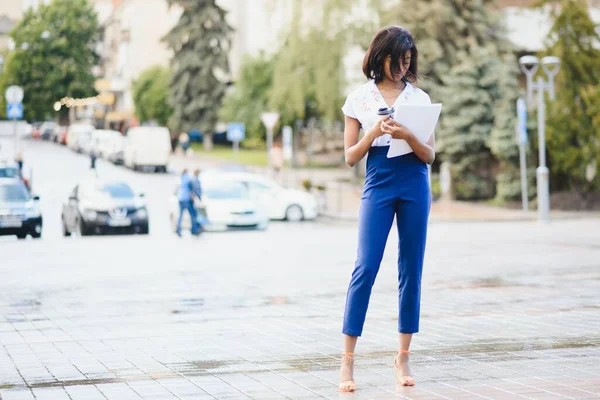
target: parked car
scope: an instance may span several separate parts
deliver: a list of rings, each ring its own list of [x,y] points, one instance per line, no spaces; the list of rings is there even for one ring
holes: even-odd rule
[[[33,139],[39,139],[41,134],[40,129],[42,123],[38,122],[34,122],[32,125],[32,131],[31,135]]]
[[[124,150],[124,165],[135,170],[147,167],[153,168],[159,172],[167,172],[167,167],[171,151],[171,142],[170,133],[168,129],[164,127],[154,127],[144,126],[129,129],[127,133]]]
[[[40,138],[44,140],[51,140],[55,136],[57,131],[59,127],[58,126],[55,122],[49,121],[50,122],[45,122],[39,127]]]
[[[209,231],[223,231],[229,229],[238,229],[242,228],[263,230],[268,227],[269,219],[268,215],[250,196],[245,186],[239,183],[231,181],[221,181],[217,179],[202,179],[202,202],[196,202],[196,208],[198,215],[205,217],[206,223],[202,228]],[[179,203],[177,194],[179,189],[178,181],[169,202],[170,214],[170,219],[173,231],[175,231],[179,215]],[[189,214],[185,213],[181,224],[184,229],[189,229],[191,225]]]
[[[99,156],[109,161],[111,154],[123,149],[122,148],[124,143],[124,138],[119,131],[113,130],[97,130],[98,143],[97,144],[97,151]]]
[[[138,196],[127,183],[118,181],[106,181],[95,179],[80,183],[74,188],[62,208],[62,218],[63,236],[70,236],[73,232],[80,236],[96,234],[113,233],[149,234],[149,222],[147,208],[142,194]]]
[[[222,179],[226,179],[244,184],[253,198],[267,209],[271,220],[285,220],[293,222],[297,222],[303,220],[311,220],[316,218],[318,214],[318,203],[316,197],[306,191],[286,188],[269,178],[255,173],[243,172],[216,173],[212,171],[206,171],[202,175],[211,176],[220,175]]]
[[[88,155],[92,153],[93,150],[96,154],[98,157],[102,141],[105,139],[106,134],[107,130],[94,129],[89,137],[81,141],[80,148],[81,146],[81,152]]]
[[[85,142],[89,140],[94,129],[93,125],[87,124],[75,123],[70,126],[68,130],[66,143],[68,147],[73,150],[77,152],[82,152],[82,145],[85,146]]]
[[[24,176],[22,172],[19,171],[19,166],[15,163],[0,160],[0,178],[10,178],[17,179],[21,180],[28,190],[31,190],[31,173],[29,179]]]
[[[20,239],[25,239],[29,234],[35,239],[40,238],[42,234],[43,219],[38,205],[39,197],[31,195],[23,182],[17,178],[0,178],[0,236],[5,235],[15,235]]]
[[[53,141],[62,145],[66,145],[67,143],[67,136],[69,127],[65,126],[59,126],[57,130],[56,131],[54,138],[53,136]]]

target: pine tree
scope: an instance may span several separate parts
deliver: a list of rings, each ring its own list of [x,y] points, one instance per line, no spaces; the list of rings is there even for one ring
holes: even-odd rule
[[[541,1],[540,6],[550,5],[554,22],[547,39],[548,46],[543,55],[551,55],[559,57],[561,61],[561,68],[556,80],[556,100],[548,101],[546,127],[547,148],[549,153],[549,163],[551,174],[551,187],[552,191],[573,189],[582,194],[593,189],[600,189],[600,184],[597,179],[595,184],[586,181],[586,170],[589,165],[600,165],[600,131],[598,123],[600,110],[597,105],[597,87],[600,81],[600,37],[596,26],[590,18],[586,0],[567,0],[551,1]]]
[[[451,162],[456,197],[460,199],[476,199],[493,197],[497,193],[503,197],[510,193],[510,197],[516,193],[500,186],[519,178],[514,168],[507,168],[513,163],[517,148],[514,136],[515,113],[514,106],[518,92],[514,57],[511,46],[505,38],[498,11],[492,8],[494,2],[490,0],[422,0],[417,2],[404,2],[382,16],[384,22],[404,26],[412,32],[419,48],[420,86],[429,93],[433,101],[444,103],[440,124],[436,132],[436,149],[440,154],[441,160]],[[499,166],[506,167],[503,171],[503,179],[496,182],[495,176]]]
[[[217,5],[215,0],[168,0],[170,5],[176,4],[182,8],[183,12],[178,22],[164,38],[175,54],[172,60],[172,76],[170,84],[171,94],[171,101],[174,111],[169,123],[172,129],[189,131],[197,127],[204,133],[204,147],[210,150],[212,146],[212,138],[222,100],[227,90],[229,70],[228,56],[231,45],[231,35],[233,30],[226,21],[226,12]]]

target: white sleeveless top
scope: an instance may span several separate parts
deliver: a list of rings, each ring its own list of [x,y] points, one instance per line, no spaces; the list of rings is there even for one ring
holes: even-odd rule
[[[384,107],[388,107],[373,79],[368,81],[349,94],[342,108],[343,113],[347,116],[356,119],[360,122],[362,129],[365,131],[369,129],[375,124],[379,117],[377,114],[378,109]],[[432,104],[429,95],[420,89],[407,82],[406,86],[393,105],[395,107],[402,104]],[[388,133],[374,140],[372,146],[388,146],[392,137]]]

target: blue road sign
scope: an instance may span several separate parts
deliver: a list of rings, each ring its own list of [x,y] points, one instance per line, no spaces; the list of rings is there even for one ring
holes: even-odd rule
[[[245,139],[245,127],[243,123],[229,123],[227,127],[227,140],[231,142],[239,142]]]
[[[23,117],[23,103],[18,103],[14,104],[7,104],[7,118],[10,119],[15,120],[22,119]]]
[[[525,101],[523,98],[519,98],[517,101],[518,131],[519,138],[518,136],[519,143],[523,145],[527,144],[528,139],[527,132],[527,109]]]

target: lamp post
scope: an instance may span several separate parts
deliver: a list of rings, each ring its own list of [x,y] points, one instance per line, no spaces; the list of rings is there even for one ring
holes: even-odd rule
[[[552,56],[543,57],[541,60],[541,65],[547,78],[547,81],[539,75],[535,83],[533,79],[537,71],[540,63],[539,58],[529,55],[519,58],[519,65],[527,80],[527,101],[530,107],[534,104],[534,92],[537,91],[538,134],[539,159],[539,165],[536,170],[537,184],[538,220],[545,222],[549,222],[549,170],[546,164],[545,131],[545,107],[544,94],[547,90],[551,100],[555,100],[555,94],[554,79],[557,74],[560,67],[560,59]]]

